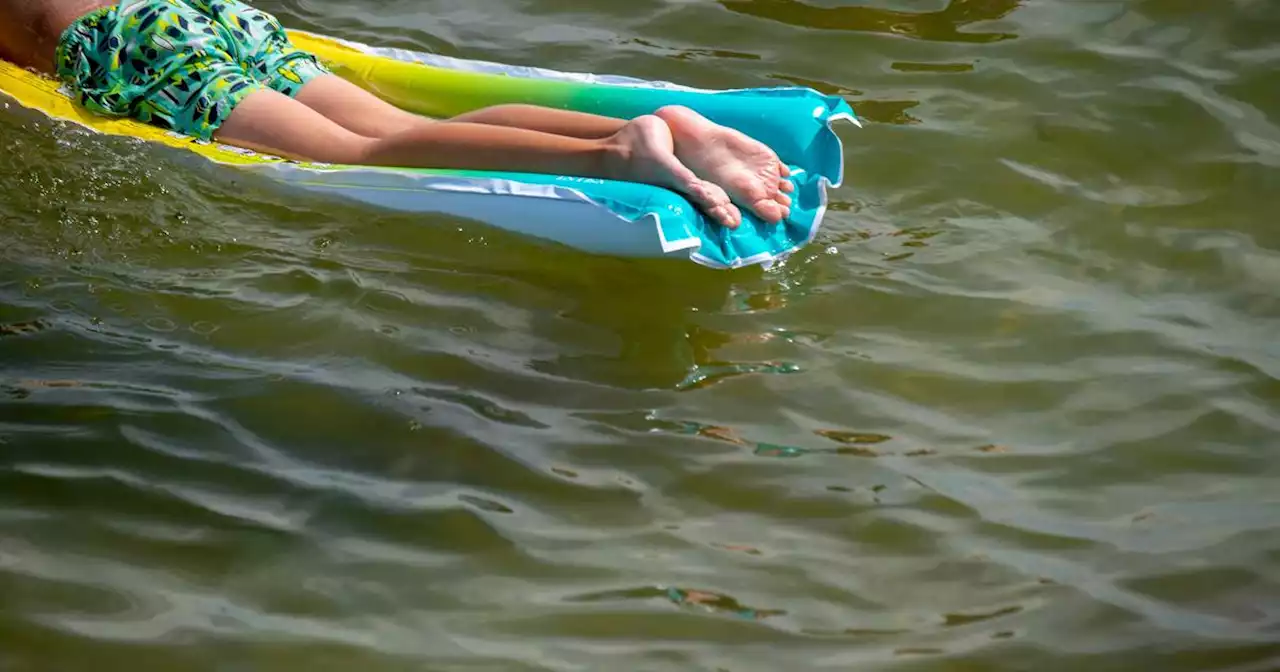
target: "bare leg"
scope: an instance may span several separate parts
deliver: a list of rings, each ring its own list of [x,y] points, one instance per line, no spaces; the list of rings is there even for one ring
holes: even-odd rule
[[[388,137],[423,124],[432,123],[431,119],[407,111],[395,106],[364,89],[336,75],[326,74],[309,81],[297,92],[295,99],[353,133],[371,138]]]
[[[296,99],[354,133],[375,138],[386,137],[435,120],[412,113],[395,106],[353,83],[335,75],[324,75],[309,82],[298,92]],[[509,104],[488,107],[453,117],[447,121],[485,124],[526,129],[583,139],[604,139],[617,134],[628,120],[531,105]]]
[[[442,124],[486,125],[500,128],[527,130],[574,139],[607,140],[617,136],[629,121],[610,117],[520,104],[491,106],[442,121],[436,121],[402,110],[362,88],[335,75],[326,75],[310,81],[297,93],[296,100],[353,133],[370,138],[392,139],[418,134],[428,137],[443,137],[436,127]],[[776,222],[789,216],[791,183],[786,179],[790,172],[767,146],[737,131],[715,124],[688,108],[670,105],[655,113],[671,128],[675,154],[698,178],[721,186],[735,203],[751,210],[766,222]],[[542,170],[505,166],[504,169],[534,172],[559,172],[546,165]],[[449,167],[466,167],[462,165],[445,164]]]
[[[355,133],[301,102],[271,90],[259,90],[244,98],[214,136],[219,142],[299,159],[333,163],[513,171],[570,175],[641,182],[669,188],[682,193],[715,220],[731,228],[740,224],[741,214],[720,187],[699,178],[675,157],[672,135],[666,123],[651,114],[629,121],[614,135],[601,139],[574,138],[532,130],[466,122],[423,123],[378,139]]]
[[[513,127],[522,127],[579,138],[606,138],[615,134],[627,123],[625,119],[525,104],[505,104],[484,108],[453,117],[448,121],[463,121]]]

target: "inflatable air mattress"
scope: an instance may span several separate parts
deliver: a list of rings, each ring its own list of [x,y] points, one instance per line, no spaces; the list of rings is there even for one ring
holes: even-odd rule
[[[194,139],[137,122],[99,117],[77,106],[56,82],[0,60],[0,91],[24,106],[106,133],[128,136],[188,150],[220,164],[260,173],[291,187],[341,196],[404,212],[451,214],[595,253],[633,257],[683,257],[713,268],[733,268],[756,264],[767,267],[813,240],[824,217],[828,188],[839,186],[843,177],[842,145],[830,125],[839,119],[858,123],[846,101],[801,86],[715,91],[625,77],[566,72],[453,58],[401,49],[381,48],[299,31],[289,31],[296,45],[317,55],[332,71],[405,109],[431,117],[448,117],[498,103],[527,103],[626,118],[647,114],[665,105],[680,104],[695,109],[712,120],[737,129],[771,146],[791,169],[795,188],[790,219],[770,226],[744,213],[743,225],[732,231],[713,223],[678,193],[651,185],[547,174],[356,166],[299,162]]]

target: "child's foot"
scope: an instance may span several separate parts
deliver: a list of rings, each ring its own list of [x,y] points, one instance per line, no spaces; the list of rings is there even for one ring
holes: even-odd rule
[[[620,178],[670,188],[683,194],[715,221],[731,229],[741,225],[741,213],[721,187],[700,178],[675,156],[673,134],[665,121],[653,115],[645,115],[631,120],[608,142],[617,149],[620,163],[608,170]]]
[[[733,201],[750,210],[766,222],[774,223],[789,216],[790,197],[785,194],[794,188],[786,178],[791,174],[770,148],[738,131],[714,123],[689,108],[678,106],[667,106],[654,113],[668,124],[674,140],[675,155],[698,176],[723,187]]]

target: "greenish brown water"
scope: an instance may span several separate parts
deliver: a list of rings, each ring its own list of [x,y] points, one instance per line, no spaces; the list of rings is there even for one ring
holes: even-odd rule
[[[296,28],[459,56],[727,87],[800,83],[848,96],[868,127],[844,127],[848,175],[819,241],[775,271],[712,272],[689,265],[595,258],[455,220],[397,216],[346,203],[312,201],[120,139],[95,138],[10,107],[0,113],[0,672],[87,670],[1128,670],[1265,672],[1280,666],[1280,5],[1270,0],[951,0],[588,2],[570,0],[274,1],[262,5]]]

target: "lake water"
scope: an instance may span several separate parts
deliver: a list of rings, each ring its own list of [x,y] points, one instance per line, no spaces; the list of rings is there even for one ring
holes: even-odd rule
[[[111,670],[468,670],[1127,670],[1264,672],[1280,669],[1280,6],[1272,0],[765,0],[586,2],[582,0],[273,0],[261,4],[290,26],[377,44],[558,69],[622,74],[716,88],[801,84],[848,97],[867,127],[842,126],[848,173],[818,240],[775,270],[712,271],[686,263],[604,259],[452,219],[409,217],[280,191],[125,140],[90,136],[10,106],[0,114],[0,671]]]

